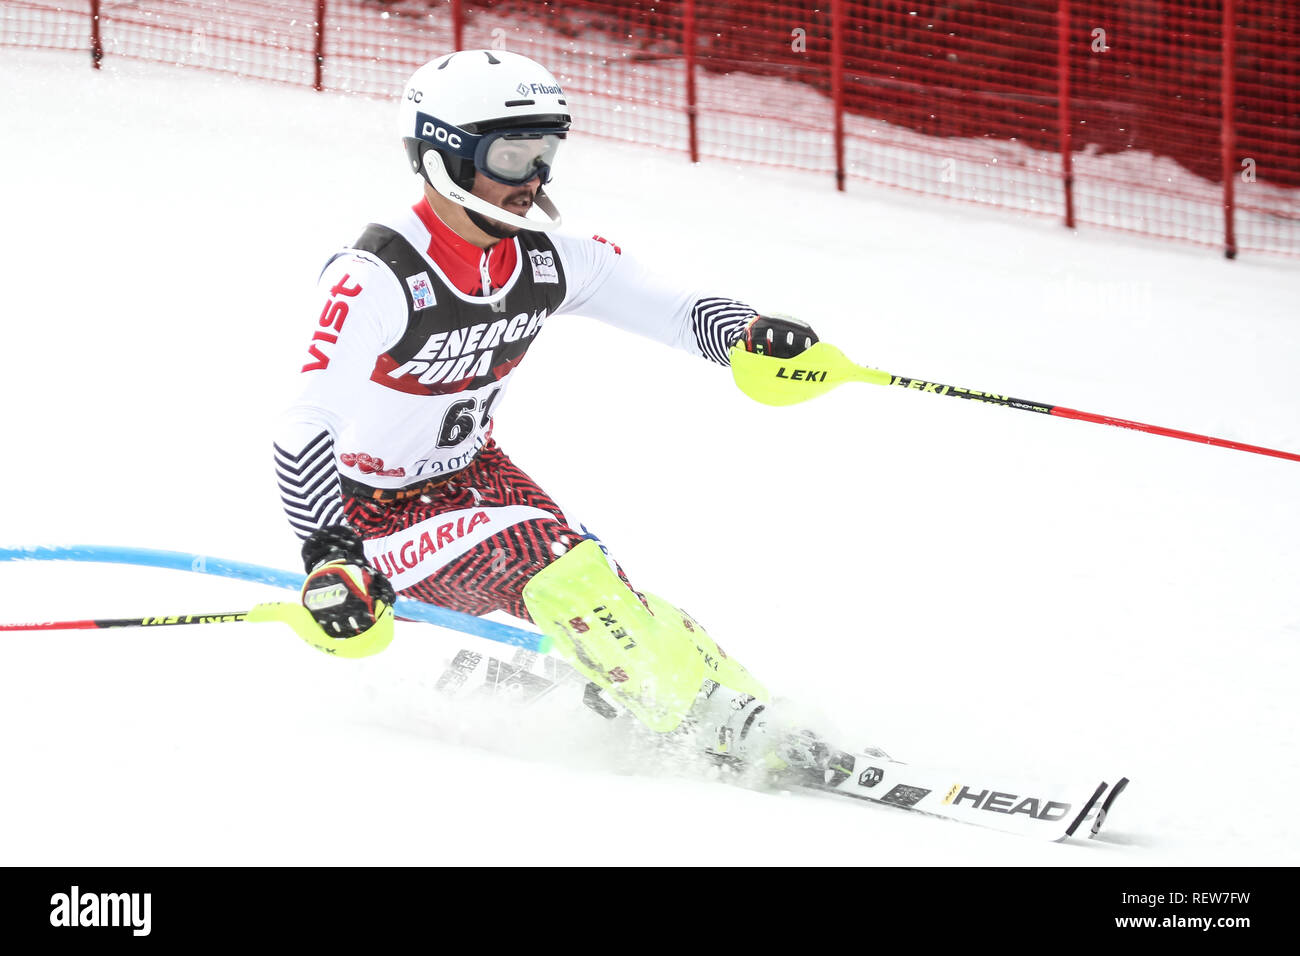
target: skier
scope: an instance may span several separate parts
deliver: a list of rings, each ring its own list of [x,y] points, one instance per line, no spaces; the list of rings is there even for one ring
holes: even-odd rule
[[[764,315],[730,297],[663,284],[603,238],[579,239],[553,233],[561,217],[544,190],[571,119],[565,92],[549,71],[521,54],[476,49],[443,55],[419,68],[402,90],[399,128],[411,169],[424,179],[419,202],[367,227],[357,242],[330,258],[317,283],[322,307],[303,356],[300,395],[276,427],[275,455],[282,500],[308,572],[301,599],[322,629],[319,646],[355,657],[380,651],[391,641],[394,594],[481,616],[500,609],[536,624],[568,662],[656,732],[698,730],[710,749],[780,768],[805,753],[766,731],[767,691],[682,611],[651,593],[635,592],[595,537],[512,462],[492,438],[492,423],[514,371],[545,324],[563,313],[581,313],[727,366],[732,347],[789,359],[818,340],[800,320]]]

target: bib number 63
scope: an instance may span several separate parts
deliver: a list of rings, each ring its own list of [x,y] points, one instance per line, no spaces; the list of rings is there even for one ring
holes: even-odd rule
[[[484,399],[469,398],[458,400],[449,406],[442,421],[436,443],[438,448],[449,448],[458,445],[479,429],[486,428],[492,406],[501,390],[498,386]]]

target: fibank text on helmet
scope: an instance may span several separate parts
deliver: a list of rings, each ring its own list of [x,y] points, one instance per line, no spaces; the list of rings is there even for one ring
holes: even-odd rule
[[[439,143],[445,143],[453,148],[458,149],[462,147],[462,140],[460,136],[430,121],[425,121],[421,127],[421,139],[432,140]]]
[[[975,809],[1008,814],[1024,813],[1034,819],[1051,821],[1062,820],[1071,808],[1070,804],[1030,797],[1023,797],[1010,793],[986,790],[976,792],[963,785],[954,785],[944,802],[954,806],[968,806]]]
[[[553,95],[564,95],[561,86],[541,83],[532,83],[526,84],[522,83],[515,90],[523,94],[525,90],[536,95],[540,94]]]

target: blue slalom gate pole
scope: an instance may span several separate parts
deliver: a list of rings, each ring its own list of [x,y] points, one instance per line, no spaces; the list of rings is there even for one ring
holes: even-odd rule
[[[117,546],[74,545],[61,546],[0,547],[0,561],[64,561],[117,564],[159,568],[205,574],[263,584],[295,591],[301,590],[304,574],[201,554]],[[536,651],[541,649],[542,635],[426,603],[399,597],[393,607],[397,617],[423,622],[517,647]]]

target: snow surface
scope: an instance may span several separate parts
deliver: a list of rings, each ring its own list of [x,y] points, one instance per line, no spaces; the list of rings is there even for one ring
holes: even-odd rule
[[[497,421],[502,447],[603,536],[635,582],[683,604],[777,693],[815,705],[848,743],[875,743],[904,760],[1034,776],[1132,777],[1101,841],[1051,845],[824,797],[764,794],[638,763],[601,722],[559,707],[522,710],[438,702],[431,686],[457,648],[493,646],[424,625],[402,625],[389,651],[359,663],[326,658],[272,625],[4,635],[0,676],[0,862],[41,865],[570,863],[1203,865],[1300,863],[1290,803],[1300,784],[1294,735],[1300,647],[1298,463],[894,389],[850,385],[812,403],[776,410],[749,402],[716,367],[577,317],[549,321]],[[4,50],[0,193],[4,320],[0,544],[96,543],[168,548],[296,569],[297,544],[280,514],[269,458],[270,420],[291,391],[317,311],[312,286],[323,260],[371,219],[419,195],[394,139],[392,105],[114,59],[95,74],[80,55]],[[1240,259],[916,199],[859,185],[839,196],[823,179],[708,162],[574,136],[552,190],[575,234],[599,232],[664,271],[805,319],[857,360],[895,372],[1300,452],[1300,269],[1260,258]],[[61,563],[0,565],[1,619],[9,621],[221,610],[292,597],[287,591],[176,572]]]

